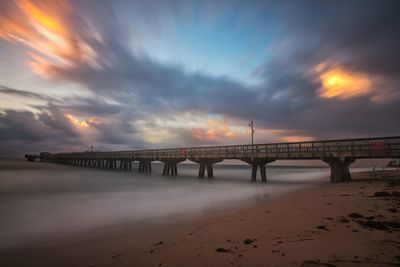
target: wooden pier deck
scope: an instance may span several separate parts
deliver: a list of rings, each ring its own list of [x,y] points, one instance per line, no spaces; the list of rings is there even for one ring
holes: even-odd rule
[[[304,160],[319,159],[329,164],[331,171],[331,183],[350,181],[351,177],[349,170],[349,165],[358,159],[379,158],[400,158],[400,136],[382,137],[315,141],[246,145],[238,145],[157,149],[120,151],[48,153],[44,152],[39,155],[27,154],[25,156],[29,162],[38,159],[42,162],[48,162],[96,168],[110,169],[124,171],[132,171],[132,162],[139,161],[138,172],[151,172],[151,162],[157,161],[164,162],[163,175],[178,175],[178,163],[188,160],[199,163],[199,172],[198,177],[204,177],[206,171],[209,178],[213,178],[213,165],[226,159],[237,159],[252,165],[251,181],[256,181],[257,171],[260,170],[261,181],[267,182],[266,164],[278,160]]]

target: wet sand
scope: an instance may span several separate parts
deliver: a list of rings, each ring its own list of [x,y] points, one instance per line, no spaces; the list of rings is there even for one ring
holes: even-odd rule
[[[230,211],[216,212],[203,217],[180,219],[172,218],[159,222],[146,222],[96,230],[87,234],[32,244],[6,251],[0,252],[0,266],[400,266],[400,171],[380,171],[353,174],[353,182],[338,184],[327,184],[310,189],[290,193],[281,197],[263,202],[255,206]]]

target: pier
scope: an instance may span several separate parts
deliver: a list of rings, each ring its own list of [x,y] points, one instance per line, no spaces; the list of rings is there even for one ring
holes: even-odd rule
[[[213,165],[227,159],[237,159],[252,165],[251,181],[256,181],[259,170],[262,182],[267,182],[267,174],[266,165],[277,160],[312,160],[319,159],[329,164],[331,170],[330,179],[332,183],[351,181],[351,175],[349,169],[350,164],[359,159],[369,159],[386,158],[391,159],[400,158],[400,136],[385,137],[313,141],[246,145],[238,145],[158,149],[99,152],[82,152],[50,153],[44,152],[39,155],[27,154],[25,156],[29,162],[37,159],[41,162],[46,162],[86,167],[125,171],[133,171],[132,162],[139,162],[138,172],[147,173],[152,171],[151,164],[155,161],[164,162],[163,175],[170,175],[174,176],[178,174],[178,163],[188,160],[199,164],[198,178],[203,178],[207,172],[207,178],[213,178]]]

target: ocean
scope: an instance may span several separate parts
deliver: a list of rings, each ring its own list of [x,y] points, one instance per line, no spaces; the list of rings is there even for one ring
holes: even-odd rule
[[[225,209],[248,205],[300,189],[329,183],[329,168],[271,166],[267,166],[268,183],[261,183],[259,173],[257,183],[250,183],[251,168],[246,165],[214,165],[214,178],[197,179],[198,165],[192,164],[178,164],[178,176],[162,176],[162,163],[152,163],[152,174],[142,174],[137,172],[137,164],[132,172],[121,172],[35,162],[1,160],[0,167],[0,250],[12,247],[85,232],[99,228],[137,222],[154,221],[160,222],[176,218],[209,214]]]

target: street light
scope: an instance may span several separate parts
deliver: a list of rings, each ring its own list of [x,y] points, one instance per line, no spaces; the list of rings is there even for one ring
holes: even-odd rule
[[[251,126],[251,143],[253,146],[254,142],[254,126],[253,121],[250,121],[249,126],[250,128]]]

